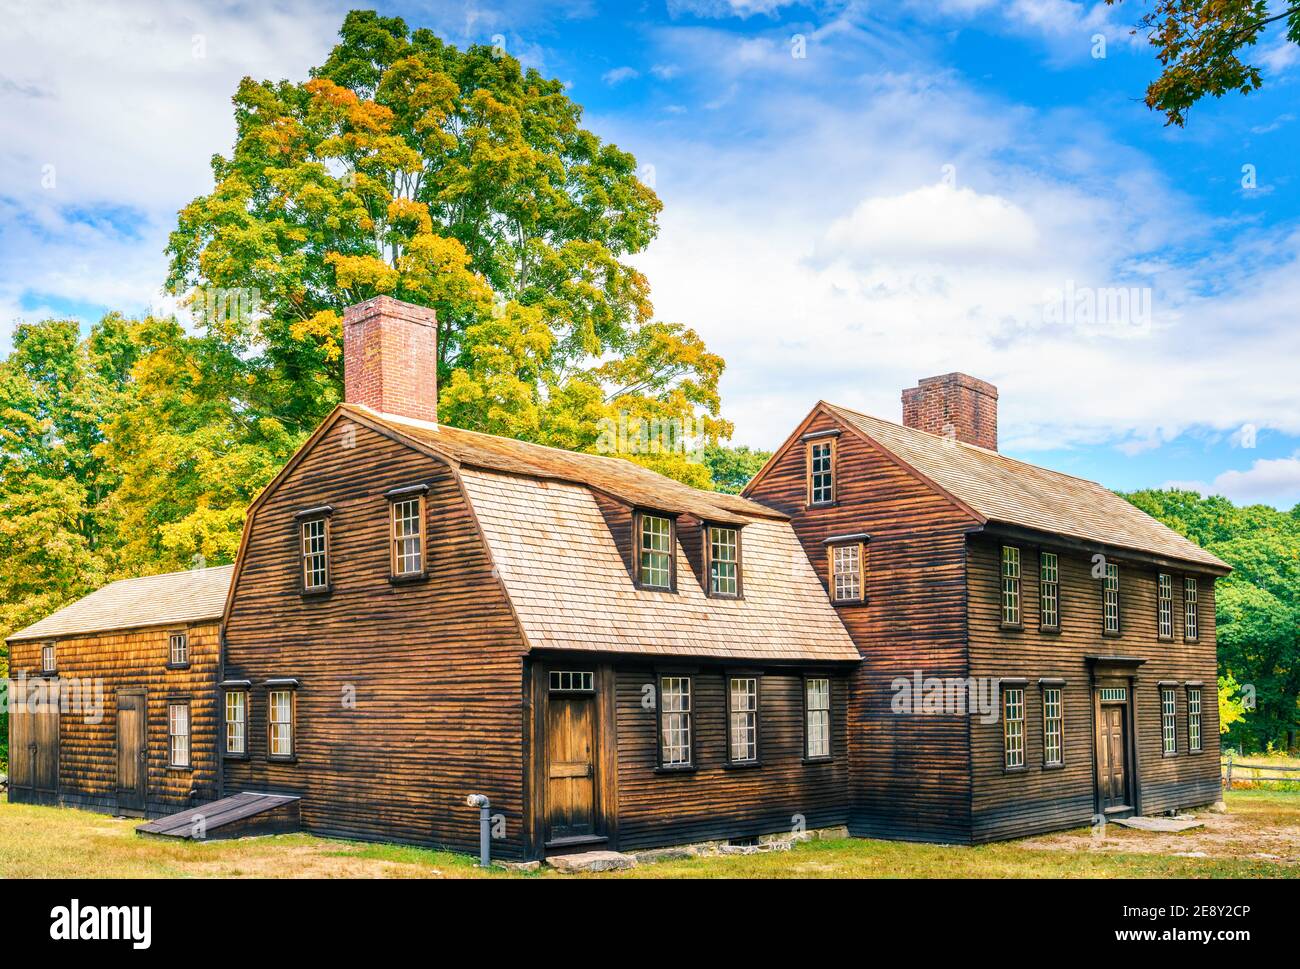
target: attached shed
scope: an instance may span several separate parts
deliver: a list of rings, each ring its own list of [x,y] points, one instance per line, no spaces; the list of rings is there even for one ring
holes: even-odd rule
[[[217,685],[220,662],[220,623],[233,569],[225,566],[116,581],[9,637],[12,698],[10,724],[10,797],[11,802],[57,804],[132,816],[156,817],[218,797],[217,736],[221,713],[217,708]]]

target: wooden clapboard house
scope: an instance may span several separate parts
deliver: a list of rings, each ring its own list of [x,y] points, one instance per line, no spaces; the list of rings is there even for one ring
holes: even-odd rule
[[[1094,819],[1209,804],[1220,797],[1213,582],[1229,570],[1223,562],[1099,485],[1005,457],[997,452],[997,390],[962,373],[927,379],[903,393],[903,426],[820,402],[745,489],[744,495],[789,514],[809,559],[820,564],[828,594],[863,656],[850,688],[850,828],[855,834],[891,838],[980,842],[1087,824]],[[929,680],[944,684],[974,680],[994,716],[945,705],[927,708],[916,695],[910,713],[896,708],[903,683]]]
[[[596,846],[626,849],[846,824],[857,835],[972,842],[1086,823],[1093,815],[1203,805],[1218,798],[1212,581],[1227,567],[1099,487],[997,455],[995,390],[958,374],[925,382],[905,394],[905,427],[820,403],[740,497],[698,491],[619,459],[567,452],[438,425],[433,312],[382,297],[348,310],[345,320],[346,398],[252,505],[219,623],[225,647],[191,663],[189,685],[152,654],[180,619],[126,600],[67,634],[86,637],[82,661],[115,650],[125,624],[162,637],[104,664],[111,727],[88,733],[67,719],[13,729],[52,735],[39,797],[113,810],[136,809],[129,789],[144,776],[144,814],[224,797],[208,810],[240,832],[255,830],[258,812],[277,811],[272,828],[474,849],[479,821],[466,796],[490,798],[495,854],[519,859]],[[900,681],[995,679],[985,716],[897,706]],[[121,758],[141,682],[146,772],[136,776]],[[13,639],[15,671],[38,670],[41,624]],[[174,764],[181,701],[191,767]],[[189,830],[189,814],[145,826],[166,835]],[[215,646],[218,616],[207,607],[201,640]],[[59,674],[77,652],[59,640]],[[1090,578],[1094,556],[1103,554],[1102,580]]]

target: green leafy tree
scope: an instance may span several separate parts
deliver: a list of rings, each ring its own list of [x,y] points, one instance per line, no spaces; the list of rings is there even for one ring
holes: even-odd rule
[[[747,446],[730,447],[723,445],[708,445],[703,450],[703,462],[709,471],[713,488],[719,492],[739,493],[771,457],[772,452],[752,449]]]
[[[1156,49],[1162,72],[1146,89],[1146,105],[1166,115],[1167,123],[1184,127],[1189,109],[1206,96],[1220,97],[1232,93],[1247,94],[1263,86],[1260,69],[1249,61],[1249,49],[1257,44],[1264,30],[1271,24],[1282,22],[1288,42],[1300,43],[1300,5],[1270,6],[1267,0],[1153,0],[1153,8],[1142,15],[1136,28],[1146,33],[1149,44]],[[1105,0],[1110,5],[1123,0]]]
[[[342,385],[341,318],[345,306],[384,293],[437,311],[440,416],[450,424],[575,449],[595,449],[601,421],[627,414],[701,423],[710,440],[731,433],[719,416],[718,380],[724,365],[689,328],[653,319],[648,281],[626,260],[654,239],[661,202],[637,176],[635,159],[581,127],[581,111],[561,85],[488,46],[457,50],[426,29],[410,30],[402,20],[356,10],[343,20],[340,42],[306,82],[242,80],[235,95],[236,140],[232,154],[213,158],[214,190],[186,206],[170,239],[171,287],[186,294],[213,345],[212,366],[248,376],[232,385],[237,407],[251,425],[270,418],[290,437],[311,430],[340,398]],[[690,477],[688,464],[673,455],[638,459]],[[249,312],[228,312],[233,301]]]
[[[1240,696],[1240,686],[1231,674],[1217,676],[1217,682],[1219,729],[1221,734],[1227,734],[1235,724],[1245,719],[1246,712],[1245,700]]]
[[[1192,492],[1151,490],[1125,495],[1132,503],[1207,548],[1234,568],[1233,573],[1216,585],[1216,620],[1220,675],[1254,695],[1254,709],[1242,705],[1243,716],[1230,720],[1230,740],[1248,750],[1264,750],[1270,746],[1295,748],[1300,716],[1300,516],[1300,507],[1288,513],[1263,505],[1240,507],[1221,497],[1203,498]]]

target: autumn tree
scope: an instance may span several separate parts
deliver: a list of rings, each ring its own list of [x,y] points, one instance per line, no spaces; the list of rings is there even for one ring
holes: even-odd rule
[[[724,365],[691,329],[654,318],[647,279],[627,261],[655,237],[661,203],[637,174],[635,159],[582,127],[582,112],[557,80],[547,79],[499,49],[477,46],[461,51],[425,29],[409,30],[403,20],[355,10],[344,18],[340,42],[306,82],[242,80],[234,97],[237,136],[231,155],[213,158],[214,189],[184,208],[169,244],[172,289],[188,294],[203,330],[234,363],[216,364],[247,376],[231,385],[240,412],[250,424],[269,419],[291,436],[313,428],[340,399],[342,384],[341,319],[345,306],[382,293],[431,307],[437,311],[440,417],[457,426],[581,450],[595,450],[609,421],[675,420],[713,441],[731,431],[719,415],[718,381]],[[637,459],[696,484],[709,484],[707,471],[679,455],[642,454]],[[230,294],[252,294],[241,313],[229,313]]]
[[[1249,49],[1255,46],[1267,26],[1283,22],[1286,40],[1300,44],[1300,5],[1271,6],[1266,0],[1154,0],[1153,7],[1138,20],[1137,30],[1144,31],[1162,66],[1161,74],[1147,87],[1145,101],[1150,108],[1166,115],[1167,123],[1184,127],[1190,107],[1208,95],[1218,98],[1231,93],[1248,94],[1262,86],[1261,71],[1250,62]],[[1119,4],[1123,0],[1105,0],[1109,4]]]

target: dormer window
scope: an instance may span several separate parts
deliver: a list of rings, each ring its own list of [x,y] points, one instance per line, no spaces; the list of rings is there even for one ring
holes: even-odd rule
[[[298,522],[302,589],[303,594],[320,594],[330,591],[331,578],[329,557],[330,517],[333,509],[327,505],[302,511],[295,516]]]
[[[866,544],[869,538],[865,533],[832,537],[825,541],[828,555],[828,587],[833,603],[861,603],[866,601]]]
[[[675,587],[675,521],[670,517],[649,512],[638,512],[635,516],[636,555],[636,585],[643,589],[670,591]]]
[[[807,502],[810,507],[829,505],[835,503],[835,437],[809,440],[807,448]]]
[[[419,485],[411,487],[395,489],[385,494],[390,503],[390,578],[395,581],[409,581],[423,578],[427,573],[425,537],[425,506],[427,486]]]
[[[728,526],[707,526],[707,555],[708,593],[711,597],[726,598],[739,598],[741,593],[740,558],[740,529]]]

